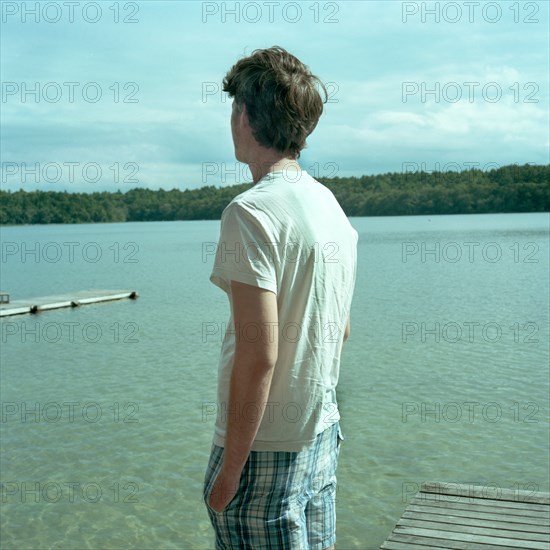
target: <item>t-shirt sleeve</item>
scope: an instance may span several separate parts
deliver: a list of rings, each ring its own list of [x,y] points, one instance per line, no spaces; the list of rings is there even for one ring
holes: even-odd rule
[[[277,293],[277,283],[273,245],[268,236],[268,228],[264,227],[254,215],[240,204],[232,203],[223,212],[221,222],[220,236],[210,281],[229,294],[231,281],[235,281],[255,286]]]

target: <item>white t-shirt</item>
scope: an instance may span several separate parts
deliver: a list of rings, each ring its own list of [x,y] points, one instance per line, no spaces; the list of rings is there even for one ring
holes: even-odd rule
[[[357,234],[330,190],[303,171],[281,171],[268,174],[248,190],[235,197],[222,213],[220,239],[210,280],[225,291],[231,300],[230,284],[232,280],[266,289],[277,294],[278,314],[278,354],[266,409],[252,447],[254,451],[300,451],[314,443],[315,437],[340,419],[335,391],[338,380],[343,337],[350,311],[356,275]],[[218,376],[218,404],[214,443],[223,448],[228,415],[238,413],[253,418],[257,411],[247,410],[228,411],[229,388],[235,349],[235,326],[231,315],[222,345]],[[254,327],[237,327],[239,333],[254,339]]]

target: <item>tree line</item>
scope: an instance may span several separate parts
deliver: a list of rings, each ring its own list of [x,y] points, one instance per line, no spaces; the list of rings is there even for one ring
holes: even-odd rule
[[[510,165],[486,171],[474,169],[460,171],[402,172],[356,177],[317,178],[331,190],[348,216],[375,216],[465,214],[550,211],[550,165]],[[224,208],[235,196],[251,187],[250,182],[226,187],[207,186],[190,190],[155,190],[136,188],[128,191],[83,193],[44,191],[0,191],[0,224],[36,224],[219,219]]]

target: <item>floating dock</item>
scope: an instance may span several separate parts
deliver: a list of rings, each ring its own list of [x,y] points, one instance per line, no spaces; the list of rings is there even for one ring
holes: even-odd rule
[[[490,485],[484,486],[449,483],[424,483],[408,505],[393,531],[380,548],[391,550],[416,550],[457,549],[480,550],[516,550],[521,549],[548,550],[550,546],[550,493],[508,489],[500,489]]]
[[[135,299],[139,296],[136,291],[116,290],[101,290],[91,289],[67,294],[57,295],[10,301],[9,303],[0,303],[0,317],[23,314],[36,313],[49,310],[70,307],[74,307],[101,302],[111,301],[125,299]]]

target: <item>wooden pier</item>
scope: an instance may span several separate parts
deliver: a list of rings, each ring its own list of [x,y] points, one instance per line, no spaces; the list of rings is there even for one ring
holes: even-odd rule
[[[100,290],[92,289],[66,294],[41,297],[19,300],[14,300],[7,303],[0,303],[0,317],[23,314],[36,313],[49,310],[70,307],[76,307],[89,304],[124,299],[128,298],[133,299],[138,297],[137,291],[117,290]]]
[[[408,505],[393,531],[380,548],[391,550],[425,550],[448,549],[481,550],[516,550],[521,549],[550,550],[550,493],[532,491],[505,489],[498,489],[494,487],[449,483],[424,483]]]

